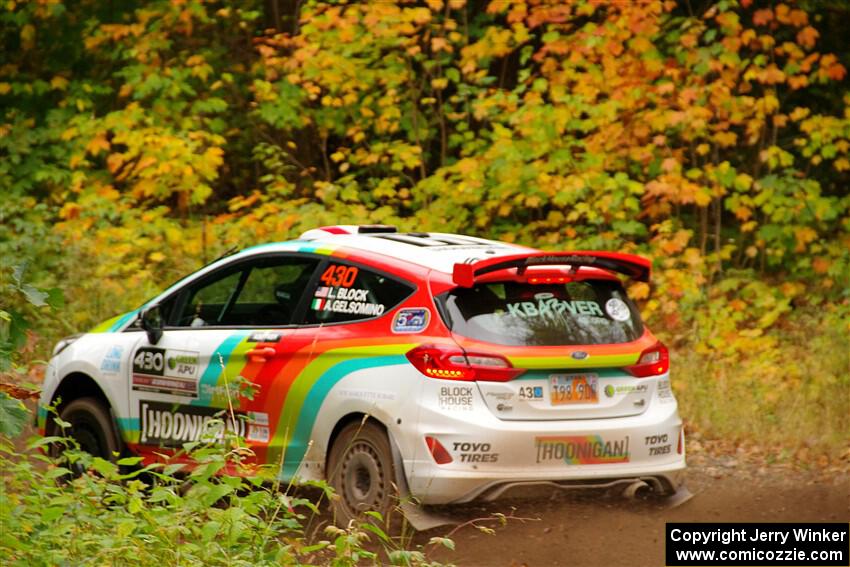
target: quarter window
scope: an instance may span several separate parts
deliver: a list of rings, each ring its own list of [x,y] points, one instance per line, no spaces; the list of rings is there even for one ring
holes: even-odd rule
[[[322,324],[358,321],[378,317],[393,309],[412,293],[414,287],[389,277],[359,266],[330,262],[323,268],[317,284],[313,291],[306,317],[306,324]]]

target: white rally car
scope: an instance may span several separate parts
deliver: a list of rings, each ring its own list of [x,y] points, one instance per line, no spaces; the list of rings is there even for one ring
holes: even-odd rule
[[[667,348],[647,329],[620,282],[620,275],[648,282],[650,263],[641,257],[610,252],[547,252],[473,237],[434,233],[399,233],[386,226],[336,226],[310,230],[298,240],[257,246],[219,260],[190,275],[138,309],[107,321],[87,333],[60,341],[48,366],[39,415],[41,433],[57,433],[43,406],[62,400],[58,410],[83,448],[96,455],[135,454],[153,462],[200,437],[214,417],[227,407],[231,384],[253,383],[255,395],[230,399],[237,412],[226,419],[226,427],[245,438],[260,463],[272,464],[281,479],[328,479],[341,495],[339,511],[351,517],[368,508],[386,512],[394,501],[393,484],[428,505],[496,498],[512,487],[541,483],[561,487],[646,485],[659,494],[671,494],[679,486],[685,466],[683,427],[669,381]]]

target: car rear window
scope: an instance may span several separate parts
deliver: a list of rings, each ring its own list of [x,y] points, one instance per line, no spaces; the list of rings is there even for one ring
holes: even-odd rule
[[[495,344],[517,346],[544,346],[610,344],[630,342],[642,336],[643,328],[638,310],[626,294],[619,282],[610,280],[586,280],[565,283],[540,285],[515,282],[496,282],[479,284],[471,288],[457,288],[439,297],[446,322],[453,332],[466,337]]]

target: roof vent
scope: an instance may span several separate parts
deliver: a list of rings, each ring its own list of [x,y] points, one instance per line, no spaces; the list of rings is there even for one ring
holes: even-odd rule
[[[304,232],[299,238],[302,240],[313,240],[325,238],[331,235],[396,233],[398,228],[388,225],[333,225],[331,226],[318,227]]]
[[[362,225],[358,226],[357,232],[361,234],[393,233],[399,232],[396,226],[375,224],[373,225]]]

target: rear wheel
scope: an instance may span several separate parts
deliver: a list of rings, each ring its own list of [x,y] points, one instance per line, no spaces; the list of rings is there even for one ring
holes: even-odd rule
[[[338,496],[334,503],[334,510],[338,523],[346,524],[353,519],[362,519],[366,510],[380,512],[387,521],[397,498],[394,483],[394,470],[388,437],[384,429],[373,422],[362,423],[358,421],[345,426],[336,438],[330,451],[328,461],[328,479]]]
[[[62,433],[66,437],[74,439],[80,449],[92,455],[108,460],[114,460],[114,453],[120,452],[120,445],[113,427],[110,413],[103,403],[94,398],[87,397],[74,400],[67,404],[60,412],[60,418],[71,425]]]

